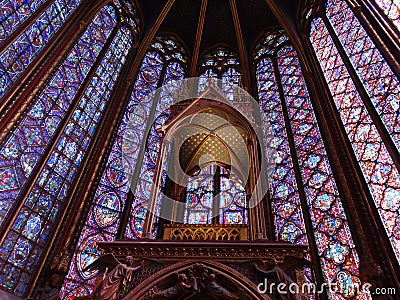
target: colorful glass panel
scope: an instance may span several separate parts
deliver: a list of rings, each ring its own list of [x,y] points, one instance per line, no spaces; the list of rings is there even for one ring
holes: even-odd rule
[[[87,149],[99,123],[119,74],[124,64],[132,42],[132,35],[126,27],[122,27],[118,31],[100,64],[90,81],[72,116],[55,145],[55,149],[46,163],[31,191],[28,195],[18,216],[7,235],[3,244],[0,249],[1,257],[3,261],[3,269],[7,266],[17,269],[21,272],[20,279],[12,282],[8,280],[0,281],[2,286],[12,291],[11,283],[15,285],[18,289],[16,294],[22,295],[26,287],[27,281],[34,271],[37,263],[58,219],[59,215],[63,210],[71,186],[77,175]],[[23,259],[15,259],[22,244],[25,250]],[[111,201],[104,199],[105,205],[110,205]],[[108,222],[104,218],[102,222]]]
[[[214,183],[214,178],[216,171],[216,165],[212,164],[203,168],[193,176],[189,178],[189,181],[187,186],[186,205],[184,220],[185,224],[212,224],[213,211]]]
[[[274,217],[277,238],[295,243],[308,243],[302,210],[300,204],[299,186],[294,171],[294,164],[298,165],[301,177],[301,182],[309,209],[315,238],[325,278],[328,282],[337,283],[339,288],[337,292],[333,292],[331,296],[340,299],[354,296],[354,291],[347,289],[343,282],[343,278],[360,282],[358,275],[359,260],[329,162],[301,69],[297,54],[289,42],[283,31],[277,31],[266,36],[257,47],[256,60],[258,61],[256,71],[261,109],[263,116],[264,132],[267,159],[272,160],[272,171],[270,185],[270,195],[272,210]],[[277,151],[272,157],[268,151],[270,145]],[[289,133],[293,138],[293,150],[289,142]],[[292,154],[295,150],[297,161],[292,161]],[[285,122],[285,113],[288,117]]]
[[[46,0],[33,0],[24,1],[6,0],[2,0],[0,3],[1,10],[0,11],[0,44],[12,34],[21,24],[23,22],[42,6],[42,4],[46,2]]]
[[[239,66],[240,64],[235,54],[225,49],[221,48],[218,49],[213,51],[205,55],[201,64],[202,67],[213,67],[218,71],[216,72],[221,72],[225,69],[230,66]]]
[[[235,87],[239,86],[240,85],[241,75],[239,71],[238,71],[234,68],[229,68],[227,71],[222,74],[222,89],[223,95],[225,95],[229,100],[233,101],[234,99]]]
[[[317,18],[312,21],[311,28],[310,39],[320,64],[344,126],[369,188],[398,260],[400,260],[400,237],[399,233],[400,223],[400,175],[357,90],[355,85],[350,76],[334,44],[322,19]]]
[[[152,98],[148,95],[156,88],[163,64],[160,54],[153,52],[148,52],[145,56],[138,75],[136,79],[130,99],[126,109],[104,171],[98,185],[92,205],[84,226],[67,275],[61,293],[63,299],[68,299],[78,295],[89,295],[92,289],[95,273],[87,272],[82,272],[83,266],[81,262],[84,258],[86,265],[95,260],[99,255],[96,244],[89,241],[105,240],[110,241],[115,239],[121,216],[127,197],[130,186],[129,178],[133,175],[141,141],[146,127],[146,121],[151,108]]]
[[[17,38],[8,48],[1,52],[0,59],[0,76],[1,80],[0,85],[0,98],[19,77],[22,72],[26,70],[28,66],[60,28],[80,3],[80,0],[59,0],[61,1],[56,1],[47,8],[28,29]]]
[[[63,61],[41,93],[33,100],[33,104],[21,118],[7,140],[0,148],[0,171],[3,175],[0,184],[0,225],[4,221],[15,202],[23,186],[40,160],[48,145],[65,116],[81,85],[84,81],[116,23],[116,15],[112,6],[105,6],[94,18],[82,36]]]
[[[215,164],[211,164],[202,168],[189,178],[188,184],[186,190],[186,206],[184,214],[184,224],[212,224],[212,217],[219,216],[219,224],[247,224],[248,216],[246,193],[243,185],[238,176],[222,167],[217,168]],[[219,200],[219,211],[213,211],[215,206],[213,202]],[[215,189],[215,181],[219,182],[219,194]],[[219,169],[219,174],[216,173]]]
[[[400,33],[400,2],[397,0],[374,0],[376,4],[380,7],[385,15],[392,21],[394,25],[399,31]]]
[[[220,182],[220,192],[219,196],[220,200],[219,209],[219,224],[248,224],[248,211],[247,198],[245,190],[243,183],[237,175],[233,171],[229,172],[225,169],[221,167]]]
[[[208,69],[202,73],[199,78],[199,84],[198,91],[201,92],[205,91],[208,86],[214,81],[214,85],[218,84],[216,82],[218,78],[218,74],[216,73],[211,69]]]
[[[153,115],[148,121],[150,126],[149,132],[146,138],[146,147],[141,169],[135,192],[135,199],[131,211],[129,222],[125,234],[126,237],[136,239],[142,236],[144,220],[147,211],[147,207],[152,187],[156,162],[159,154],[161,139],[161,135],[157,129],[164,124],[168,117],[170,112],[169,108],[172,103],[176,91],[179,86],[179,82],[184,79],[185,73],[183,65],[186,65],[186,58],[184,54],[184,49],[175,41],[169,38],[161,37],[157,37],[153,43],[152,48],[161,54],[165,71],[164,78],[154,79],[155,88],[161,81],[163,85],[161,89],[158,103],[152,103]],[[160,211],[160,197],[157,197],[156,211]],[[165,168],[162,171],[162,180],[161,189],[165,181]],[[157,224],[152,224],[154,236],[156,233]]]
[[[314,233],[324,275],[327,281],[341,284],[339,280],[346,270],[349,278],[361,282],[358,278],[359,272],[359,260],[336,184],[313,110],[297,56],[292,46],[284,46],[278,53],[278,63],[282,86],[284,93],[296,151],[312,223]],[[331,296],[338,298],[346,298],[356,296],[350,288],[347,295],[345,289],[338,289],[337,293],[333,292]]]
[[[274,168],[271,176],[270,187],[270,193],[271,205],[274,217],[275,233],[278,240],[286,240],[295,243],[307,243],[306,231],[298,191],[286,128],[275,73],[274,66],[270,58],[263,58],[257,65],[258,91],[263,119],[263,131],[270,130],[273,132],[264,132],[266,149],[276,149],[276,153],[274,159],[271,164]],[[267,158],[270,157],[269,153],[265,153]]]
[[[110,241],[115,239],[120,221],[120,217],[125,204],[130,186],[130,179],[134,172],[139,151],[151,109],[153,105],[153,97],[152,93],[157,88],[164,63],[163,56],[155,50],[160,48],[153,46],[158,43],[164,43],[162,38],[157,37],[146,54],[135,82],[132,93],[121,123],[104,171],[99,184],[88,216],[83,229],[68,272],[62,291],[63,298],[68,299],[74,296],[90,294],[93,288],[95,273],[82,271],[84,266],[95,260],[99,255],[96,245],[93,241],[103,240]],[[143,226],[146,210],[144,206],[139,205],[134,208],[134,229],[140,235]],[[174,72],[174,65],[169,66],[170,72]]]
[[[205,90],[209,86],[211,82],[214,82],[218,87],[222,89],[222,92],[228,99],[233,100],[233,89],[232,85],[240,85],[241,78],[241,74],[239,70],[240,64],[238,59],[235,54],[225,49],[220,48],[207,54],[203,59],[201,64],[202,72],[200,76],[198,89],[200,93]],[[219,81],[213,81],[212,78],[219,79]]]
[[[363,84],[370,98],[398,149],[400,150],[400,83],[398,78],[393,72],[388,64],[367,33],[346,3],[345,1],[330,1],[327,2],[327,15],[335,31],[351,62]]]
[[[126,233],[126,237],[131,238],[137,238],[141,237],[143,227],[137,222],[142,219],[143,211],[146,211],[151,191],[153,187],[153,179],[158,156],[161,148],[161,140],[162,136],[158,129],[164,125],[169,116],[171,106],[173,102],[175,93],[178,90],[180,81],[184,79],[185,75],[184,68],[181,63],[175,62],[170,62],[166,61],[165,77],[161,79],[164,85],[160,91],[160,101],[156,105],[154,119],[151,119],[151,127],[147,137],[145,153],[135,194],[135,200],[132,208],[131,215]],[[176,46],[163,42],[168,51],[174,51]],[[161,198],[157,197],[156,212],[160,212]],[[166,169],[162,169],[164,176],[162,176],[161,191],[166,178],[165,173]],[[156,224],[152,224],[152,234],[156,236]],[[166,58],[170,60],[171,56],[167,53]],[[160,43],[156,43],[155,46],[159,47]],[[145,221],[139,221],[143,224]],[[168,167],[165,164],[164,168]]]

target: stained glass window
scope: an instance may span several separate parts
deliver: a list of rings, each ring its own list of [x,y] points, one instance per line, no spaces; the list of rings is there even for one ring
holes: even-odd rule
[[[276,238],[286,240],[295,243],[306,243],[304,219],[300,201],[299,189],[304,189],[304,193],[311,218],[312,228],[326,281],[337,283],[339,287],[346,281],[359,282],[359,261],[347,220],[321,135],[296,53],[285,35],[280,31],[267,36],[259,46],[256,57],[258,85],[260,102],[263,115],[263,122],[269,122],[269,126],[263,126],[272,128],[274,136],[266,140],[267,145],[272,144],[276,145],[275,167],[270,184],[270,198],[275,222]],[[334,296],[338,298],[355,296],[351,292],[347,294],[339,289]],[[295,163],[300,170],[301,181],[296,177],[294,169]],[[266,131],[265,136],[271,136]]]
[[[400,82],[389,66],[380,52],[376,47],[367,33],[346,3],[343,1],[327,1],[327,15],[336,33],[352,64],[363,84],[372,102],[375,107],[398,149],[400,150]]]
[[[124,206],[127,199],[130,186],[130,180],[136,166],[141,143],[153,105],[153,98],[151,93],[155,91],[158,86],[165,63],[173,56],[180,57],[183,49],[174,46],[174,41],[158,37],[151,45],[143,60],[133,88],[132,93],[119,126],[115,140],[97,189],[87,218],[80,237],[67,275],[62,288],[62,299],[70,299],[75,296],[91,294],[96,273],[81,271],[99,256],[95,241],[110,241],[115,240]],[[146,210],[145,206],[135,206],[134,228],[140,237]],[[167,74],[173,74],[176,67],[181,72],[176,63],[170,63],[167,68]],[[164,82],[172,79],[168,75]]]
[[[362,99],[351,76],[342,59],[330,35],[326,26],[321,18],[316,18],[312,21],[310,39],[323,71],[335,104],[339,112],[342,121],[372,196],[390,240],[397,259],[400,260],[400,237],[399,233],[400,223],[399,215],[400,183],[400,175],[387,148]],[[372,68],[378,67],[377,72],[386,72],[385,67],[378,52],[372,48],[361,56],[369,61]],[[387,114],[382,115],[383,121],[390,120],[391,124],[398,124],[398,109],[394,115],[391,108]],[[393,76],[384,78],[388,84],[385,88],[389,97],[391,92],[390,87],[394,83]],[[367,39],[361,36],[358,40],[364,45],[370,45]],[[362,34],[364,32],[356,27],[354,30],[358,31]],[[389,103],[382,102],[382,107]],[[378,85],[376,88],[378,93],[380,89]],[[346,9],[342,5],[340,9]],[[354,51],[350,45],[350,51]],[[372,58],[367,56],[374,54]],[[350,14],[350,10],[345,13]]]
[[[33,104],[20,119],[14,129],[0,149],[0,172],[5,175],[0,183],[0,225],[6,219],[20,192],[48,147],[48,143],[52,139],[61,123],[85,79],[116,23],[116,14],[112,6],[105,6],[94,18],[82,36],[63,61],[47,84],[42,92],[33,100]]]
[[[392,21],[395,27],[400,31],[400,4],[398,0],[374,0],[374,1],[388,18]]]
[[[2,0],[0,4],[1,9],[0,14],[0,43],[4,41],[8,37],[28,18],[36,11],[40,8],[43,3],[48,1],[44,0],[16,1],[8,0]]]
[[[186,207],[184,217],[184,224],[211,224],[214,217],[218,216],[219,220],[219,224],[247,224],[247,204],[246,193],[242,182],[234,173],[229,171],[222,167],[212,164],[202,168],[189,178],[186,193]],[[216,182],[219,185],[218,190],[214,187]],[[214,202],[219,200],[218,205]]]
[[[0,282],[1,286],[19,296],[23,294],[31,278],[49,240],[61,213],[65,208],[71,187],[76,179],[88,148],[105,110],[112,91],[124,64],[133,42],[133,36],[131,32],[126,26],[121,26],[115,34],[108,49],[87,85],[72,114],[55,144],[55,148],[43,166],[37,179],[24,201],[21,210],[6,237],[0,249],[2,266]],[[106,33],[101,30],[106,23],[109,27],[107,31],[111,31],[115,25],[116,17],[111,6],[106,6],[99,13],[93,22],[93,26],[104,19],[105,14],[110,21],[103,23],[98,33],[99,38]],[[87,53],[77,52],[78,57],[83,54],[93,56],[92,52],[85,48],[80,48],[81,44],[77,43],[77,49],[87,50]],[[62,78],[55,77],[61,84],[59,88],[64,87]],[[83,35],[81,42],[89,37]],[[88,28],[88,34],[93,32]],[[39,104],[45,106],[44,101]],[[59,107],[53,104],[54,109]],[[64,70],[62,65],[59,70]],[[72,51],[71,56],[76,52]]]
[[[154,48],[158,49],[160,54],[162,54],[165,71],[164,78],[158,78],[158,85],[164,85],[160,92],[159,103],[153,103],[154,111],[148,121],[151,125],[150,130],[146,138],[146,145],[144,157],[140,171],[139,179],[134,193],[135,197],[125,235],[128,238],[136,239],[141,237],[143,232],[144,219],[153,184],[153,177],[161,143],[161,133],[157,130],[165,124],[170,112],[169,108],[173,102],[173,98],[181,80],[185,78],[186,59],[184,49],[176,41],[167,38],[163,38],[154,43]],[[165,170],[164,168],[162,178],[161,189],[165,182]],[[156,221],[153,225],[153,230],[152,235],[156,235]],[[159,212],[159,206],[155,207]],[[156,199],[160,205],[159,198]]]
[[[0,76],[1,80],[0,85],[0,98],[18,78],[20,74],[24,71],[60,28],[80,3],[80,0],[61,0],[59,1],[55,1],[37,18],[33,24],[29,27],[6,49],[0,52]]]
[[[217,50],[212,51],[205,56],[202,61],[200,69],[199,91],[204,91],[213,79],[219,79],[220,81],[214,82],[222,89],[223,93],[228,99],[233,100],[233,91],[232,89],[234,85],[240,85],[241,79],[240,64],[237,56],[233,53],[227,50],[222,48],[218,48]]]
[[[268,150],[271,147],[276,147],[278,156],[276,161],[272,162],[276,167],[270,186],[273,213],[274,217],[276,237],[280,240],[287,240],[294,243],[307,242],[305,227],[299,197],[298,190],[289,145],[288,138],[278,91],[278,85],[275,77],[273,64],[270,58],[263,58],[259,63],[257,67],[257,77],[263,76],[263,80],[259,79],[258,85],[259,95],[263,112],[263,128],[274,128],[273,132],[268,134],[269,138],[265,142]],[[265,157],[269,157],[267,152]]]

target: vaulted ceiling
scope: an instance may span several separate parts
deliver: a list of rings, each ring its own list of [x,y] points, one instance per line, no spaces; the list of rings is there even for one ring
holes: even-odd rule
[[[176,0],[160,26],[158,32],[163,32],[172,33],[179,37],[187,48],[190,56],[197,51],[200,57],[209,49],[218,45],[224,45],[239,54],[243,50],[250,51],[262,33],[269,28],[281,26],[277,18],[274,14],[271,8],[277,8],[291,20],[295,20],[297,16],[297,12],[302,1],[284,0]],[[146,27],[151,26],[168,0],[152,0],[150,1],[141,1],[140,4]],[[240,43],[240,39],[244,40],[241,47]],[[196,51],[196,40],[199,45]]]

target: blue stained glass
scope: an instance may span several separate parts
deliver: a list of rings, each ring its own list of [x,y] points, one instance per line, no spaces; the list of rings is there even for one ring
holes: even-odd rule
[[[340,198],[330,166],[304,79],[302,75],[299,61],[293,47],[288,44],[287,39],[282,39],[282,32],[276,32],[259,45],[260,53],[256,56],[259,60],[257,67],[258,84],[262,110],[265,114],[264,121],[270,126],[265,126],[265,136],[269,137],[274,134],[273,138],[266,138],[266,145],[277,145],[277,155],[271,158],[275,164],[271,180],[271,197],[277,237],[296,243],[302,243],[306,242],[304,222],[300,205],[300,198],[295,176],[293,164],[297,163],[300,168],[302,183],[310,213],[319,254],[325,278],[331,282],[335,281],[342,272],[347,272],[350,277],[359,282],[359,260]],[[292,131],[295,150],[297,154],[297,162],[292,161],[286,125],[284,119],[283,100],[286,105],[289,123]],[[340,299],[354,296],[349,290],[346,295],[343,291],[331,292],[331,296]],[[282,86],[283,94],[279,94],[278,83]],[[273,60],[275,60],[278,70],[274,67]],[[279,73],[280,82],[276,81]],[[362,293],[361,298],[368,295]]]
[[[115,25],[116,16],[112,6],[106,6],[95,16],[94,20],[58,68],[42,92],[33,101],[32,108],[28,109],[18,122],[16,128],[0,149],[0,171],[6,175],[0,183],[0,200],[9,199],[6,206],[0,206],[0,225],[11,209],[22,188],[47,147],[47,143],[53,136],[61,121],[64,117],[78,90],[90,70],[81,69],[82,63],[92,65]],[[82,52],[92,53],[90,59],[80,56]],[[79,129],[68,124],[67,129],[78,133]],[[61,169],[67,165],[55,164],[57,168]],[[90,36],[98,37],[90,40]],[[66,170],[60,172],[65,175]],[[96,45],[101,48],[93,47]]]
[[[184,223],[189,224],[211,224],[213,215],[213,211],[212,210],[213,206],[212,204],[213,200],[215,165],[210,165],[205,167],[196,175],[189,178],[187,194],[186,199],[186,208],[184,218]],[[212,189],[202,189],[208,186]]]
[[[23,22],[33,14],[42,4],[46,2],[46,0],[27,0],[23,1],[7,0],[2,0],[0,3],[1,10],[0,11],[0,43],[6,40],[21,24]]]
[[[72,117],[57,143],[57,149],[54,150],[34,186],[23,206],[23,215],[30,216],[21,221],[16,220],[11,230],[7,235],[6,240],[14,233],[19,235],[22,242],[17,245],[24,245],[24,257],[30,257],[34,249],[26,247],[38,243],[36,256],[39,256],[53,229],[55,220],[58,216],[59,207],[64,207],[65,196],[58,197],[59,194],[69,190],[70,182],[74,180],[88,146],[84,147],[81,140],[74,140],[68,132],[70,127],[79,128],[85,137],[92,138],[101,116],[109,99],[110,93],[116,82],[115,73],[119,74],[126,60],[127,55],[133,42],[131,32],[125,27],[121,27],[116,34],[107,52],[89,83],[89,88],[86,89],[75,110],[81,113],[88,108],[87,104],[91,102],[89,110],[78,119]],[[13,249],[8,258],[4,260],[4,265],[8,265],[25,268],[23,277],[29,280],[36,266],[36,260],[23,265],[15,258],[19,253],[18,247]],[[34,211],[37,207],[33,208],[26,204],[34,202],[29,197],[35,197],[41,199],[45,196],[54,210],[52,218],[40,211]],[[57,174],[51,166],[58,163],[61,158],[71,161],[68,173],[69,179]],[[92,91],[102,89],[101,97],[95,99],[91,98]],[[26,289],[26,282],[21,289],[21,293]],[[7,243],[6,241],[0,248],[0,252]],[[6,284],[0,283],[3,287],[7,288]],[[15,282],[21,282],[22,277]],[[112,72],[108,72],[110,65]]]
[[[263,128],[270,128],[274,130],[273,135],[265,133],[265,136],[271,136],[265,141],[268,146],[277,146],[277,156],[275,159],[276,169],[272,176],[270,186],[272,205],[274,215],[277,238],[294,242],[308,242],[305,233],[305,228],[295,176],[292,162],[287,134],[283,118],[283,114],[281,106],[274,74],[274,68],[270,60],[264,59],[259,63],[257,75],[262,74],[267,75],[273,84],[266,88],[266,81],[259,80],[259,94],[264,112],[263,115],[263,122],[271,122],[265,124]],[[284,226],[289,222],[292,228],[297,228],[292,234],[287,235],[288,228]],[[289,191],[288,185],[292,187]],[[268,152],[265,157],[269,157]]]
[[[234,86],[238,86],[240,85],[241,75],[239,71],[238,71],[234,68],[229,68],[227,71],[222,74],[222,87],[223,95],[225,95],[229,100],[233,101],[234,90]]]
[[[300,71],[300,64],[292,46],[287,46],[278,51],[278,63],[290,121],[293,132],[298,161],[300,168],[310,213],[322,266],[325,278],[333,282],[337,278],[337,274],[344,269],[354,276],[359,276],[359,260],[350,231],[339,194],[323,142],[312,107],[304,80]],[[317,195],[325,195],[330,207],[322,212],[316,207],[311,206]],[[335,244],[340,246],[341,254],[331,256],[331,252],[325,250]],[[333,218],[339,220],[342,226],[331,226],[330,222]],[[319,160],[318,165],[309,162]],[[326,223],[322,226],[318,227],[322,220]],[[304,140],[312,137],[310,143]],[[333,231],[325,232],[328,227]],[[318,230],[326,228],[323,232]],[[297,89],[292,88],[297,85]]]
[[[184,79],[185,73],[182,63],[186,63],[185,55],[181,55],[182,60],[180,63],[168,61],[177,53],[183,54],[184,50],[174,41],[170,41],[170,39],[157,37],[151,47],[158,49],[163,55],[156,58],[150,57],[146,64],[142,64],[141,76],[137,80],[142,85],[147,86],[146,90],[155,91],[158,81],[163,79],[163,84],[169,84],[167,88],[162,88],[161,92],[160,103],[154,103],[143,94],[142,104],[150,108],[155,106],[155,118],[149,121],[152,125],[146,142],[147,144],[145,155],[140,172],[139,180],[135,194],[136,196],[132,208],[128,226],[125,235],[130,238],[136,239],[141,237],[143,228],[141,227],[144,223],[144,217],[151,190],[153,187],[152,182],[155,166],[155,161],[158,155],[158,150],[160,146],[161,137],[156,128],[164,123],[169,114],[169,109],[174,92],[176,88],[174,82]],[[162,64],[166,64],[166,73],[164,78],[159,78]],[[153,223],[153,234],[155,234],[156,227]],[[160,208],[158,204],[156,209],[158,212]],[[153,64],[158,67],[152,67]],[[160,199],[157,199],[159,205]]]
[[[270,195],[274,219],[276,238],[280,240],[287,240],[293,243],[308,243],[296,179],[291,155],[287,130],[285,124],[277,80],[275,75],[276,71],[272,59],[265,55],[275,55],[278,49],[282,47],[281,43],[287,40],[283,31],[277,31],[266,36],[257,48],[256,58],[260,59],[257,65],[258,91],[260,101],[266,149],[265,157],[270,160],[270,165],[275,168],[271,170]],[[267,149],[276,149],[276,153],[269,154]]]
[[[64,282],[61,293],[64,299],[70,299],[79,292],[79,295],[88,295],[93,288],[95,273],[88,274],[83,272],[80,260],[83,251],[87,251],[85,255],[85,264],[96,259],[99,254],[95,244],[85,242],[90,238],[111,241],[115,239],[129,189],[128,179],[133,175],[139,150],[140,143],[146,127],[146,120],[152,104],[152,100],[149,96],[150,92],[155,90],[163,65],[163,60],[160,54],[150,50],[145,56],[135,82],[131,96],[118,129],[116,138],[95,194],[91,208],[73,257],[68,273]],[[135,219],[134,229],[139,233],[142,228],[146,211],[143,207],[137,206],[134,211]]]
[[[213,216],[219,216],[219,220],[220,224],[247,224],[248,218],[247,203],[245,189],[240,179],[233,172],[229,172],[224,168],[220,166],[220,173],[216,179],[215,175],[216,171],[216,166],[212,164],[203,168],[190,177],[187,185],[186,204],[186,208],[184,214],[184,224],[211,224]],[[219,179],[220,186],[219,201],[219,211],[213,212],[213,203],[218,199],[214,187],[214,180]]]
[[[221,190],[220,197],[220,207],[219,216],[221,224],[248,224],[248,210],[247,203],[246,194],[244,186],[242,182],[237,175],[232,172],[228,173],[224,168],[221,168],[220,189]]]
[[[240,85],[241,78],[241,74],[239,70],[240,63],[238,59],[235,54],[225,49],[220,48],[205,55],[201,64],[202,68],[202,72],[200,75],[199,85],[198,89],[200,93],[205,90],[210,84],[210,83],[214,82],[214,85],[218,84],[222,91],[223,95],[225,95],[228,99],[233,100],[233,94],[232,85]],[[212,80],[213,78],[221,80],[217,82]]]
[[[52,3],[38,18],[33,24],[14,41],[12,45],[0,52],[0,72],[2,73],[3,83],[0,87],[0,96],[1,98],[4,94],[26,69],[33,60],[46,45],[50,38],[52,38],[61,26],[74,11],[80,3],[80,0],[60,0]]]

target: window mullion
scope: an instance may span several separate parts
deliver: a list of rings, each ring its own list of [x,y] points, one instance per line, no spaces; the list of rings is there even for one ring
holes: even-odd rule
[[[392,43],[394,43],[400,51],[400,47],[399,40],[400,32],[398,28],[394,25],[392,20],[390,20],[388,16],[384,13],[381,7],[377,4],[375,0],[362,0],[364,1],[359,1],[359,5],[366,8],[366,13],[372,17],[372,21],[377,24],[381,27],[383,32],[388,35]],[[370,21],[370,17],[369,19],[367,15],[367,21]],[[374,28],[373,24],[369,24]],[[379,39],[379,34],[378,37]]]
[[[64,123],[58,127],[52,138],[47,143],[52,147],[48,147],[41,156],[40,161],[31,173],[36,175],[30,177],[21,190],[18,197],[15,202],[16,204],[9,214],[9,219],[4,221],[3,227],[0,231],[0,244],[3,243],[7,233],[10,229],[23,205],[26,200],[27,195],[31,192],[37,180],[44,168],[52,152],[53,152],[57,145],[56,141],[60,138],[68,122],[72,116],[79,103],[80,98],[88,86],[92,78],[95,73],[118,30],[118,26],[116,26],[101,51],[96,61],[92,66],[90,71],[86,78],[85,83],[80,87],[79,91],[75,97],[73,103],[69,108],[64,118]]]
[[[96,162],[94,166],[88,171],[85,173],[93,175],[82,185],[87,189],[91,191],[89,195],[86,193],[78,193],[74,202],[74,206],[68,214],[68,216],[73,216],[65,224],[65,226],[62,226],[63,230],[60,240],[62,244],[62,250],[58,249],[56,255],[65,254],[72,256],[74,250],[78,241],[68,238],[77,235],[79,236],[92,204],[92,202],[99,184],[99,177],[107,166],[108,161],[107,160],[110,154],[119,130],[118,125],[120,123],[124,113],[123,108],[125,108],[129,100],[129,94],[126,90],[131,90],[133,82],[129,84],[129,87],[125,88],[126,78],[129,70],[125,67],[125,70],[121,74],[120,78],[123,78],[118,88],[114,88],[113,94],[110,99],[122,99],[127,99],[121,107],[114,109],[110,108],[104,115],[108,115],[104,120],[111,120],[113,129],[111,134],[107,134],[106,131],[110,131],[108,125],[100,125],[101,130],[102,132],[98,134],[103,136],[102,140],[97,142],[97,145],[102,145],[94,149],[100,149],[93,155],[96,155],[92,161],[103,160],[102,162]],[[130,57],[133,58],[137,50],[133,48]],[[129,66],[133,59],[125,63],[126,66]],[[130,190],[129,191],[128,198],[133,196]],[[120,116],[118,118],[114,118],[115,114]],[[86,170],[86,165],[81,168]],[[114,111],[118,109],[118,113]]]
[[[365,188],[368,192],[368,187],[365,187],[365,181],[350,142],[346,137],[345,129],[342,124],[339,112],[335,108],[329,92],[329,88],[326,82],[323,78],[323,73],[314,52],[310,41],[306,40],[304,44],[311,64],[316,71],[317,75],[307,74],[303,73],[307,84],[310,88],[312,96],[310,99],[315,109],[316,116],[320,123],[321,134],[326,137],[327,143],[326,142],[328,157],[332,151],[332,155],[331,163],[333,168],[332,169],[335,178],[340,178],[347,174],[345,182],[337,180],[339,194],[344,196],[347,201],[341,201],[348,216],[349,225],[358,253],[362,253],[361,259],[367,257],[372,260],[366,253],[368,246],[366,242],[366,230],[370,236],[375,232],[373,227],[366,217],[365,210],[365,206],[359,202],[371,197],[370,193],[365,194],[362,190]],[[359,205],[363,205],[361,210]],[[319,90],[316,89],[319,85]],[[320,99],[327,99],[328,101]]]
[[[93,18],[94,14],[90,14],[79,22],[73,18],[66,22],[63,27],[52,40],[32,62],[22,75],[10,88],[3,96],[0,96],[0,141],[3,141],[12,128],[31,103],[34,97],[40,93],[48,79],[55,73],[60,62],[64,60],[66,56],[88,27],[86,25]],[[81,9],[78,14],[85,10],[83,5]],[[12,88],[13,85],[17,88]]]
[[[33,72],[38,66],[43,59],[48,54],[60,44],[60,40],[65,40],[65,36],[71,28],[71,24],[77,23],[73,16],[78,16],[81,10],[86,8],[80,5],[81,0],[64,0],[63,2],[53,1],[41,13],[36,19],[32,19],[32,23],[28,27],[24,27],[15,38],[7,42],[4,48],[0,47],[0,67],[2,75],[2,84],[0,87],[0,98],[9,101],[11,97],[15,96],[15,91],[11,88],[17,87],[31,76]]]
[[[111,91],[110,97],[105,106],[104,111],[101,116],[91,139],[89,145],[84,154],[84,157],[75,177],[68,192],[67,198],[64,201],[64,206],[62,209],[61,216],[57,218],[55,225],[55,229],[52,237],[45,248],[46,253],[43,257],[42,263],[37,270],[37,274],[32,288],[36,286],[36,282],[45,262],[45,258],[47,258],[53,244],[61,225],[61,220],[63,220],[67,212],[68,205],[75,195],[80,195],[77,192],[82,182],[76,179],[83,179],[86,171],[87,174],[86,168],[91,162],[90,157],[99,147],[99,143],[101,139],[101,131],[104,131],[104,127],[107,121],[107,116],[112,110],[116,102],[112,100],[119,89],[117,88],[119,80],[125,75],[121,73],[117,77],[115,86]],[[104,50],[109,51],[111,42],[113,42],[117,32],[121,30],[121,27],[118,23],[115,28],[115,32],[112,33],[109,38],[110,44],[105,46]],[[100,58],[99,62],[101,63],[104,57],[102,54],[98,57]],[[122,68],[127,65],[126,62]],[[81,202],[85,202],[83,198]],[[97,66],[95,70],[97,70]]]
[[[352,64],[336,34],[333,28],[326,15],[325,14],[321,17],[326,27],[345,66],[350,75],[350,77],[354,84],[367,110],[380,134],[385,145],[392,158],[394,163],[400,172],[400,160],[398,159],[400,155],[398,150],[386,128],[378,114],[367,93]]]
[[[312,259],[315,263],[315,268],[316,278],[319,285],[321,285],[324,281],[324,276],[322,271],[320,258],[318,254],[318,248],[316,243],[312,221],[308,205],[301,173],[300,167],[298,163],[298,158],[295,143],[293,136],[293,132],[291,126],[289,115],[286,104],[284,91],[281,82],[281,77],[279,71],[279,67],[277,61],[275,57],[270,60],[273,62],[275,76],[277,83],[281,103],[285,126],[287,132],[288,142],[290,149],[290,154],[292,158],[293,166],[294,171],[296,180],[298,186],[298,190],[301,207],[304,215],[304,221],[306,228],[307,238],[308,236],[310,250]],[[322,300],[326,298],[326,291],[320,295]]]
[[[121,239],[124,237],[125,233],[129,220],[129,216],[135,197],[133,192],[136,188],[137,180],[133,186],[133,182],[130,182],[130,188],[128,194],[122,214],[121,221],[119,226],[117,235],[117,239]],[[137,161],[143,162],[145,148],[143,146],[144,142],[139,150]],[[137,78],[139,74],[141,69],[141,64],[137,69],[133,71],[133,75],[131,70],[127,73],[132,74],[130,78]],[[137,165],[131,178],[138,178],[140,170],[139,164]],[[134,79],[133,80],[130,90],[132,93],[135,83]],[[127,103],[129,103],[130,96],[128,92]],[[137,50],[136,53],[137,56]],[[150,115],[149,118],[150,121]]]
[[[220,204],[221,181],[221,168],[219,165],[215,165],[215,173],[213,177],[213,191],[212,212],[212,224],[219,224]]]
[[[137,186],[140,179],[140,173],[145,155],[146,150],[147,146],[147,140],[149,135],[144,136],[143,142],[140,147],[138,155],[136,160],[136,164],[135,169],[132,176],[132,180],[130,184],[130,191],[136,191]],[[129,220],[130,214],[135,197],[132,193],[132,196],[127,198],[121,222],[118,231],[121,234],[117,237],[122,239],[125,235]],[[156,89],[152,99],[156,100],[159,99],[160,88],[163,84],[166,71],[168,64],[164,58],[163,62],[163,66],[158,80]],[[156,113],[158,102],[154,101],[148,116],[146,128],[144,132],[146,133],[150,133],[150,129],[154,121]],[[149,211],[147,211],[146,216],[146,220],[148,219]],[[137,73],[138,75],[140,71],[140,66]]]
[[[395,39],[389,38],[390,39],[385,38],[388,33],[386,30],[380,30],[380,23],[376,22],[375,16],[371,14],[369,19],[367,13],[368,15],[369,10],[359,5],[354,6],[349,3],[349,7],[352,11],[354,15],[360,22],[363,27],[367,32],[369,36],[385,58],[388,62],[394,73],[400,78],[400,45],[398,44],[400,33],[395,33]],[[390,43],[394,43],[396,47],[393,52],[389,49]],[[378,26],[373,26],[370,21],[377,23]]]
[[[53,3],[58,0],[53,0],[52,2],[51,0],[44,3],[43,3],[39,9],[34,12],[25,20],[19,24],[17,25],[17,29],[12,32],[3,42],[0,42],[0,54],[2,54],[8,47],[12,45],[12,44],[26,29],[27,28],[32,25],[41,14]]]

